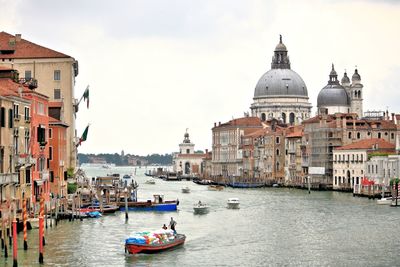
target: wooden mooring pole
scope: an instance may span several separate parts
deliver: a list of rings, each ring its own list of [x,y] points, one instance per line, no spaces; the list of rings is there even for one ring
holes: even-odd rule
[[[44,245],[44,233],[43,235],[44,229],[44,200],[43,196],[41,196],[40,201],[40,206],[39,225],[39,263],[42,264],[44,263],[43,247]]]
[[[27,217],[26,202],[27,202],[25,198],[23,201],[23,234],[24,242],[23,247],[24,245],[24,250],[26,250],[28,249],[27,238]]]

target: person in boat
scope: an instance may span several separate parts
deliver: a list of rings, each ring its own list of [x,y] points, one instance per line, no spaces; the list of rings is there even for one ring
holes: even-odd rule
[[[171,220],[169,225],[171,230],[175,231],[174,232],[175,235],[177,233],[175,227],[177,223],[178,222],[174,221],[173,217],[171,217]]]
[[[202,204],[202,203],[199,199],[198,206],[201,206]]]
[[[162,229],[167,230],[167,227],[165,223],[162,228]]]

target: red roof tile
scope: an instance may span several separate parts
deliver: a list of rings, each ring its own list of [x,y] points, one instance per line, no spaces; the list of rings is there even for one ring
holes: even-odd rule
[[[3,31],[0,34],[0,50],[7,50],[13,53],[8,54],[1,54],[0,58],[7,58],[5,59],[12,58],[70,58],[70,56],[42,46],[36,44],[26,40],[22,39],[18,41],[10,42],[10,38],[11,39],[15,40],[16,37]]]
[[[49,107],[62,107],[62,104],[64,103],[60,102],[49,102]]]
[[[241,117],[243,118],[234,119],[228,122],[220,124],[221,125],[217,125],[213,128],[232,126],[243,126],[241,127],[250,126],[262,126],[260,118],[256,117]]]
[[[373,139],[367,139],[347,145],[340,147],[336,148],[336,150],[342,150],[361,149],[371,149],[374,147],[373,146],[377,145],[376,150],[383,149],[395,149],[395,145],[383,139],[375,138],[371,138]]]
[[[25,89],[29,90],[30,89],[25,88],[24,87],[23,85],[19,84],[8,78],[0,78],[0,95],[3,96],[19,96],[18,92],[19,88],[23,88],[23,92]]]

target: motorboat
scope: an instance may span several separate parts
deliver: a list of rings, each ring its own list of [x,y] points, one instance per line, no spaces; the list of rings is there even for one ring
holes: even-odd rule
[[[238,198],[229,198],[227,202],[227,207],[231,209],[238,209],[239,207],[239,205],[240,203]]]
[[[157,183],[155,181],[155,179],[151,178],[145,181],[147,182],[144,183],[149,184],[155,185],[153,184]]]
[[[184,244],[186,237],[184,234],[175,234],[170,230],[165,230],[165,232],[156,233],[152,233],[146,232],[139,233],[125,240],[125,251],[131,254],[143,253],[148,254],[161,252]]]
[[[197,214],[204,214],[209,212],[209,206],[205,203],[201,203],[200,201],[194,205],[193,210],[194,208],[194,213]]]
[[[131,179],[132,177],[132,175],[126,174],[124,176],[123,174],[123,179]]]
[[[387,197],[379,199],[377,201],[378,206],[379,205],[391,205],[393,200],[394,203],[396,199],[395,197],[391,198],[393,197]],[[400,197],[397,198],[397,199],[399,202],[400,204]]]
[[[146,201],[128,201],[127,203],[129,212],[130,211],[176,211],[179,204],[179,200],[165,200],[163,195],[160,195],[156,194],[158,195],[153,195],[154,199],[153,200],[149,199]],[[120,211],[125,211],[125,201],[120,201],[116,203],[120,207]]]
[[[213,191],[220,191],[224,189],[224,186],[218,185],[208,185],[208,190]]]
[[[190,193],[190,188],[186,186],[187,187],[182,188],[182,193]]]

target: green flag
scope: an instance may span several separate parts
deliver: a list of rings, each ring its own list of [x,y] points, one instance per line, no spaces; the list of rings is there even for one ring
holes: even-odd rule
[[[81,137],[80,137],[78,142],[76,146],[77,146],[77,147],[81,145],[81,143],[87,140],[88,131],[89,127],[89,124],[85,129]]]

